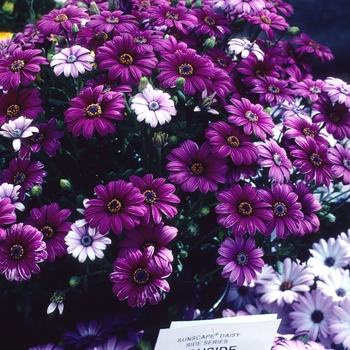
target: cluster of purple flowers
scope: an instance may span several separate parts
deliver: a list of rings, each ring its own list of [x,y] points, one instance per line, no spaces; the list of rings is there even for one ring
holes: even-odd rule
[[[350,84],[338,78],[314,79],[311,67],[317,61],[324,63],[334,58],[329,48],[319,44],[286,22],[294,9],[283,0],[121,1],[68,0],[62,8],[55,9],[11,38],[0,40],[0,139],[2,157],[0,183],[0,289],[10,283],[38,284],[46,296],[45,307],[50,315],[56,310],[64,317],[77,293],[88,293],[93,283],[101,285],[101,299],[113,297],[112,304],[139,310],[127,320],[101,322],[94,320],[76,323],[77,332],[64,331],[59,346],[52,342],[30,348],[50,350],[72,346],[88,349],[132,349],[154,340],[139,330],[147,328],[150,333],[173,319],[203,317],[198,295],[216,278],[229,286],[222,315],[277,313],[282,321],[273,349],[323,349],[338,345],[350,348],[350,319],[349,234],[328,232],[329,226],[336,221],[343,228],[340,206],[349,203],[344,195],[350,184]],[[17,287],[23,301],[33,290]],[[168,313],[156,308],[164,304],[169,308]],[[57,279],[49,279],[51,274],[57,273]],[[283,334],[294,334],[292,340]],[[24,308],[18,300],[17,309]]]

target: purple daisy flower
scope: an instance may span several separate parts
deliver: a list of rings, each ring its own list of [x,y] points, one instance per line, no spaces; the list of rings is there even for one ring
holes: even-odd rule
[[[153,174],[147,174],[141,178],[135,175],[130,176],[130,180],[134,186],[140,190],[144,197],[144,203],[146,206],[146,212],[142,218],[142,221],[147,224],[150,222],[160,223],[162,220],[162,214],[166,215],[169,218],[173,218],[178,212],[174,204],[180,203],[179,197],[174,194],[176,189],[174,185],[165,183],[166,179],[164,178],[159,178],[153,179]]]
[[[125,230],[125,238],[118,242],[118,245],[123,248],[119,251],[118,256],[120,257],[124,256],[125,250],[135,248],[142,252],[146,247],[150,246],[154,247],[153,256],[157,262],[158,258],[166,260],[170,263],[173,261],[173,256],[170,250],[165,247],[166,245],[176,237],[178,230],[176,227],[169,226],[165,226],[163,222],[159,223],[151,223],[144,226],[140,225],[131,230]]]
[[[111,91],[115,92],[126,93],[131,93],[132,89],[130,85],[123,85],[118,83],[114,80],[109,79],[107,75],[103,74],[99,74],[96,78],[97,79],[90,79],[86,81],[85,85],[81,90],[81,92],[85,89],[89,87],[94,88],[99,85],[103,85],[103,89],[101,90],[101,94],[104,94]]]
[[[246,240],[242,237],[238,236],[234,239],[227,237],[218,250],[218,253],[221,255],[216,261],[218,265],[224,265],[221,277],[228,278],[231,283],[236,282],[240,287],[245,283],[250,284],[252,280],[257,280],[257,272],[260,273],[264,265],[264,261],[261,258],[264,254],[263,250],[256,247],[254,239],[250,237]]]
[[[293,162],[293,166],[298,167],[301,173],[305,175],[305,180],[308,184],[313,180],[315,180],[316,187],[324,183],[328,187],[332,178],[333,180],[332,164],[328,156],[328,148],[325,144],[317,143],[312,137],[308,136],[305,138],[296,137],[295,141],[296,145],[291,146],[291,156],[297,159]]]
[[[316,123],[325,123],[326,131],[333,136],[336,140],[342,140],[345,138],[350,138],[350,109],[343,104],[336,103],[332,103],[329,98],[322,98],[312,105],[313,113],[312,121]]]
[[[278,11],[282,12],[283,15],[288,16],[292,15],[294,13],[294,9],[293,8],[290,4],[286,3],[281,0],[265,0],[265,7],[271,12],[277,13]]]
[[[120,339],[116,337],[118,336],[113,336],[109,338],[104,342],[99,344],[95,347],[89,347],[85,349],[88,350],[128,350],[132,349],[135,345],[135,341],[134,341],[130,339]]]
[[[289,182],[290,176],[290,172],[293,167],[291,162],[288,158],[286,152],[284,148],[280,147],[274,139],[271,139],[264,142],[266,143],[259,143],[258,146],[259,153],[259,157],[257,161],[260,166],[269,168],[269,178],[274,180],[277,183]]]
[[[226,228],[232,227],[232,234],[236,236],[241,236],[248,232],[251,235],[255,235],[257,230],[266,235],[267,227],[267,222],[273,219],[273,213],[271,209],[271,204],[263,201],[259,196],[257,189],[250,184],[246,184],[242,187],[238,184],[234,184],[229,188],[225,189],[217,194],[217,198],[220,203],[215,208],[215,212],[219,214],[217,221],[218,223]]]
[[[20,185],[21,187],[19,191],[19,201],[23,201],[26,191],[38,184],[43,184],[43,178],[47,175],[46,171],[42,170],[44,166],[41,162],[37,161],[31,162],[29,160],[14,158],[9,162],[9,168],[2,171],[0,175],[1,179],[1,183],[10,183],[16,185]]]
[[[298,202],[298,196],[288,184],[273,184],[271,189],[265,187],[265,188],[259,190],[259,195],[262,201],[271,205],[274,213],[273,218],[266,224],[266,233],[269,234],[276,230],[276,237],[286,239],[290,234],[297,235],[300,231],[300,220],[302,220],[304,216],[301,210],[302,206],[300,202]]]
[[[130,84],[133,86],[137,86],[142,76],[150,77],[152,74],[152,68],[155,68],[158,62],[155,56],[154,52],[147,52],[141,56],[137,51],[132,34],[124,33],[120,36],[114,37],[113,40],[107,42],[97,50],[96,59],[99,63],[98,68],[101,70],[109,69],[108,78],[114,80],[120,77],[122,84]]]
[[[256,145],[251,142],[251,136],[246,135],[240,128],[235,125],[231,125],[221,121],[211,123],[205,130],[205,135],[212,147],[211,152],[214,156],[221,158],[231,157],[232,162],[236,165],[244,164],[249,165],[255,162],[258,157],[258,149]]]
[[[224,160],[211,155],[209,142],[205,142],[200,148],[194,141],[186,140],[181,143],[179,147],[171,150],[170,154],[166,155],[169,162],[166,167],[170,174],[168,180],[177,184],[181,184],[182,191],[189,192],[193,192],[197,189],[199,189],[201,193],[214,192],[218,189],[218,183],[223,183],[226,181],[225,176],[227,169],[227,165]]]
[[[332,103],[338,102],[340,104],[345,104],[346,107],[350,108],[350,85],[338,78],[328,77],[325,81],[326,85],[325,83],[324,89],[327,93]]]
[[[70,100],[70,107],[64,113],[64,120],[67,124],[67,130],[72,132],[73,136],[77,136],[81,134],[86,138],[90,138],[96,130],[101,136],[107,136],[108,133],[114,133],[116,129],[112,121],[125,119],[122,113],[125,103],[122,94],[110,91],[109,93],[101,94],[104,86],[100,85],[93,88],[88,88],[83,91],[76,97]]]
[[[37,119],[39,113],[43,112],[42,101],[39,97],[40,95],[40,91],[36,89],[24,89],[19,91],[11,88],[7,93],[3,93],[0,97],[0,126],[6,122],[10,119],[15,119],[20,116],[23,116],[29,119]]]
[[[184,93],[190,95],[194,95],[198,92],[204,91],[207,87],[212,85],[210,78],[214,76],[212,63],[207,59],[199,55],[193,50],[188,50],[185,52],[178,52],[172,55],[164,55],[162,61],[158,64],[157,68],[163,71],[157,77],[162,87],[172,87],[176,86],[176,80],[183,77],[185,81],[183,89]]]
[[[297,96],[301,96],[305,98],[308,98],[313,102],[320,100],[321,94],[325,91],[324,88],[326,84],[323,80],[317,79],[318,80],[314,81],[311,79],[305,79],[305,80],[297,83],[292,86],[292,87],[294,91]]]
[[[137,52],[141,55],[143,55],[148,52],[157,51],[162,51],[163,49],[163,45],[166,40],[161,36],[156,33],[158,32],[151,30],[147,30],[143,31],[136,29],[132,30],[134,31],[127,31],[133,36],[133,40],[136,45],[135,46]]]
[[[146,208],[144,204],[144,196],[138,188],[134,187],[132,183],[128,183],[122,180],[108,182],[106,186],[100,185],[96,186],[94,190],[98,197],[87,201],[87,207],[85,211],[85,218],[92,228],[98,227],[99,230],[102,235],[106,235],[111,228],[116,235],[121,233],[123,228],[132,229],[140,223],[140,217],[146,214]]]
[[[142,252],[136,249],[129,249],[124,252],[124,257],[115,259],[113,266],[114,271],[109,277],[111,281],[115,283],[112,290],[117,296],[119,300],[123,300],[128,299],[128,305],[131,307],[142,307],[148,302],[153,305],[157,304],[162,299],[162,295],[161,291],[169,292],[170,288],[168,282],[164,279],[169,276],[171,272],[171,265],[166,261],[160,258],[157,262],[152,258],[154,247],[148,247]]]
[[[73,76],[73,78],[77,78],[79,74],[83,74],[86,70],[91,72],[92,68],[91,62],[94,62],[94,57],[90,54],[90,50],[87,49],[78,45],[74,45],[74,46],[62,49],[59,53],[54,55],[51,60],[50,65],[53,69],[56,76],[58,76],[63,73],[65,77]]]
[[[40,70],[40,64],[49,64],[45,57],[37,55],[42,54],[42,51],[38,49],[31,50],[31,49],[22,50],[21,48],[16,48],[10,57],[6,57],[0,58],[0,84],[3,88],[3,90],[8,90],[12,87],[13,89],[17,89],[20,84],[26,86],[30,85],[32,81],[36,80],[36,75]]]
[[[15,223],[17,218],[16,219],[15,209],[15,205],[12,203],[11,198],[6,198],[6,197],[0,199],[0,241],[6,238],[6,232],[4,228],[2,226]]]
[[[37,229],[29,225],[24,225],[20,223],[11,226],[7,231],[6,238],[0,242],[0,273],[5,273],[6,280],[13,281],[29,280],[31,278],[31,274],[36,274],[40,272],[40,268],[37,264],[42,262],[47,258],[46,245],[42,240],[43,236]]]
[[[227,183],[231,184],[234,183],[239,182],[239,180],[244,179],[249,179],[256,176],[257,175],[257,171],[260,167],[256,162],[249,165],[245,165],[244,163],[238,166],[231,162],[229,162],[228,165],[228,169],[226,175]]]
[[[136,26],[137,21],[133,15],[128,15],[123,13],[123,11],[116,10],[112,12],[108,11],[102,11],[98,14],[92,15],[86,25],[88,27],[93,28],[95,32],[103,31],[107,33],[113,33],[113,36],[119,35],[125,32],[132,32],[137,29],[137,24]]]
[[[232,105],[226,105],[225,108],[230,114],[228,117],[228,121],[238,126],[243,126],[244,133],[248,135],[253,133],[258,137],[265,141],[266,137],[266,134],[273,135],[273,129],[275,125],[272,120],[271,116],[264,112],[263,111],[263,107],[259,104],[254,105],[247,98],[242,98],[241,100],[231,99]]]
[[[43,15],[39,21],[36,24],[38,31],[43,34],[51,34],[55,35],[71,33],[73,24],[80,26],[82,20],[88,20],[89,18],[85,8],[80,8],[74,5],[60,9],[52,10],[49,14]]]
[[[70,229],[71,223],[66,221],[72,212],[68,209],[59,210],[59,207],[57,203],[51,203],[53,204],[43,206],[39,209],[35,208],[31,209],[30,216],[26,219],[25,223],[38,229],[43,235],[43,240],[46,244],[46,250],[48,254],[48,262],[54,262],[56,256],[63,256],[67,254],[67,248],[65,244],[64,238]]]
[[[207,57],[214,65],[214,66],[223,70],[228,74],[230,74],[235,66],[236,64],[232,59],[232,57],[228,55],[222,50],[218,48],[214,48],[206,52],[205,57]]]
[[[212,68],[213,76],[212,78],[211,76],[211,85],[207,87],[207,93],[210,95],[214,93],[219,97],[222,99],[226,99],[232,91],[236,88],[233,84],[230,77],[224,70],[214,67]]]
[[[344,185],[350,184],[350,149],[343,147],[340,143],[336,143],[334,148],[329,148],[328,158],[332,165],[332,171],[335,178],[340,178]]]

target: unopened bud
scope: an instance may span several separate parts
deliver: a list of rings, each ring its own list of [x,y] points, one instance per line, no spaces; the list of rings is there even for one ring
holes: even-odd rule
[[[141,94],[142,92],[149,84],[149,82],[147,78],[146,77],[142,77],[139,82],[138,86],[138,90]]]
[[[182,78],[177,78],[176,81],[176,87],[178,90],[182,90],[185,84],[185,79],[181,77]]]
[[[186,0],[185,5],[185,6],[187,9],[191,9],[192,7],[192,0]]]
[[[69,180],[65,179],[60,179],[60,187],[64,190],[70,190],[71,188],[71,184]]]
[[[162,132],[156,132],[155,134],[154,132],[154,137],[152,138],[153,146],[160,149],[165,147],[168,143],[168,134],[166,134]]]
[[[194,6],[194,8],[202,9],[202,1],[200,0],[196,0]]]
[[[287,34],[291,36],[297,35],[300,31],[299,27],[293,26],[291,28],[290,26],[287,30]]]
[[[35,185],[35,186],[31,188],[31,192],[32,196],[37,197],[41,196],[42,192],[42,187],[39,185]]]
[[[80,277],[76,276],[72,276],[69,281],[69,285],[74,288],[75,287],[77,287],[80,283]]]
[[[72,32],[72,34],[78,33],[80,30],[77,24],[75,23],[74,23],[71,30]]]
[[[112,12],[117,10],[119,6],[119,1],[117,0],[108,0],[108,11]]]
[[[200,215],[203,216],[207,216],[210,212],[210,208],[208,207],[204,207],[200,209]]]
[[[82,8],[88,9],[86,8],[88,8],[87,5],[82,2],[78,1],[77,3],[77,7]]]
[[[96,1],[95,3],[94,1],[90,3],[89,12],[90,16],[95,14],[99,15],[100,14],[100,10],[96,3]]]
[[[204,44],[204,48],[207,50],[213,49],[215,46],[216,42],[216,38],[213,36],[211,36],[211,37],[205,40]]]

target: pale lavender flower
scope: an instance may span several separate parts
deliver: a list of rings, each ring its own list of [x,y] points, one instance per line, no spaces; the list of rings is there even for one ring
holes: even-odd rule
[[[16,152],[20,150],[21,146],[22,139],[32,136],[34,132],[39,133],[38,127],[30,126],[33,121],[32,119],[28,119],[25,117],[21,116],[14,120],[9,120],[9,122],[2,125],[1,128],[4,131],[0,131],[0,135],[1,135],[7,138],[13,139],[13,144],[12,142],[13,147]]]
[[[50,299],[51,303],[49,305],[47,309],[47,314],[53,313],[56,309],[57,308],[59,312],[60,316],[63,313],[64,307],[65,293],[61,291],[57,291],[53,293]]]
[[[255,42],[250,42],[249,40],[243,39],[233,38],[235,39],[231,39],[228,43],[228,49],[229,51],[233,51],[235,55],[239,55],[240,54],[243,59],[247,57],[250,53],[251,52],[254,54],[259,61],[263,61],[264,57],[264,53]]]
[[[20,185],[15,185],[11,184],[4,182],[6,183],[1,184],[0,187],[0,199],[9,198],[16,209],[20,211],[24,211],[25,207],[22,202],[17,202],[17,201],[19,197],[19,191],[21,187]]]
[[[330,77],[328,77],[325,81],[326,85],[325,85],[323,90],[327,92],[330,99],[333,103],[337,102],[341,104],[345,104],[346,107],[350,108],[350,85],[338,78]]]
[[[334,269],[330,270],[328,276],[322,277],[322,280],[317,280],[317,286],[324,294],[328,296],[332,296],[334,301],[340,301],[346,297],[350,297],[350,283],[349,270],[345,270],[338,268],[340,269]]]

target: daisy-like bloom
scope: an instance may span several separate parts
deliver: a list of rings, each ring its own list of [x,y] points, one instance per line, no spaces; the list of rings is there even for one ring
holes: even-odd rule
[[[339,268],[337,269],[333,269],[329,271],[328,275],[322,277],[322,280],[317,280],[317,288],[321,290],[324,295],[332,296],[333,300],[337,302],[346,298],[350,297],[350,283],[349,270],[344,270]]]
[[[265,141],[266,138],[266,134],[273,135],[273,129],[275,125],[270,115],[269,115],[263,111],[263,106],[259,104],[252,104],[248,99],[244,98],[238,100],[231,98],[230,101],[233,105],[226,105],[225,108],[230,114],[228,117],[228,121],[238,126],[243,126],[244,133],[248,135],[254,134],[255,136],[260,138]]]
[[[265,7],[265,1],[263,0],[229,0],[229,5],[232,12],[233,13],[254,15],[260,11]]]
[[[345,104],[346,108],[350,108],[350,85],[338,78],[328,77],[325,81],[326,85],[325,83],[324,89],[327,93],[332,103],[338,102],[340,104]]]
[[[225,302],[234,312],[238,312],[240,310],[244,310],[247,305],[254,304],[254,306],[256,302],[255,281],[253,281],[249,284],[245,283],[241,286],[236,283],[231,283],[227,294]]]
[[[11,203],[11,199],[9,198],[1,198],[0,201],[0,242],[2,241],[1,240],[6,238],[6,231],[2,226],[10,224],[12,224],[16,221],[15,208],[14,204]]]
[[[115,283],[112,289],[117,296],[119,300],[123,300],[128,299],[128,305],[131,307],[143,307],[147,301],[152,305],[157,304],[162,298],[162,292],[169,292],[170,288],[168,282],[164,279],[169,276],[171,272],[171,266],[167,261],[160,259],[156,261],[152,258],[154,247],[146,247],[143,252],[136,249],[130,249],[125,251],[124,256],[115,260],[113,265],[114,271],[109,277],[111,281]]]
[[[16,281],[28,280],[31,278],[31,274],[36,274],[40,272],[40,268],[37,264],[42,262],[47,259],[46,244],[42,240],[43,236],[37,229],[29,225],[15,224],[8,228],[6,238],[0,242],[0,273],[4,273],[7,280],[11,281],[15,280]]]
[[[59,53],[54,55],[51,60],[50,65],[53,69],[56,76],[58,76],[63,73],[67,77],[72,76],[73,78],[77,78],[79,74],[82,74],[86,71],[91,71],[92,67],[91,63],[94,62],[94,58],[91,54],[89,50],[79,45],[75,45],[70,47],[62,49]]]
[[[61,291],[57,291],[53,293],[50,299],[51,303],[49,305],[47,309],[47,314],[53,313],[56,309],[57,308],[59,312],[60,316],[62,314],[64,309],[65,293]]]
[[[175,116],[177,112],[174,105],[174,102],[169,94],[162,91],[153,89],[152,85],[148,84],[146,88],[142,90],[142,93],[139,93],[134,96],[131,103],[130,108],[135,111],[137,116],[137,120],[140,122],[144,120],[148,124],[153,128],[157,126],[158,124],[163,125],[167,122],[171,122],[171,116]]]
[[[159,7],[157,6],[152,7],[149,12],[149,19],[155,19],[152,23],[153,27],[161,26],[165,25],[168,29],[174,27],[185,34],[189,34],[189,28],[193,28],[197,25],[198,21],[196,16],[190,13],[185,6],[173,7],[162,3]]]
[[[230,77],[224,70],[214,67],[212,68],[213,72],[213,76],[211,79],[211,85],[207,87],[208,94],[211,95],[214,93],[219,97],[222,99],[226,99],[230,94],[232,91],[236,89],[236,88],[233,84]]]
[[[140,217],[144,215],[147,211],[144,203],[144,196],[138,188],[134,187],[132,183],[128,183],[122,180],[108,182],[106,186],[100,185],[96,186],[93,191],[99,196],[86,202],[87,207],[85,211],[85,218],[92,228],[98,228],[100,233],[104,235],[108,233],[111,228],[116,235],[121,233],[123,228],[132,229],[140,223]]]
[[[26,86],[30,85],[32,81],[36,80],[36,75],[40,70],[40,64],[49,64],[45,57],[39,55],[43,53],[40,49],[29,49],[23,50],[20,48],[16,48],[13,52],[11,56],[5,57],[0,58],[0,85],[2,85],[3,90],[8,90],[12,87],[13,89],[17,89],[20,84]]]
[[[205,57],[207,57],[214,65],[214,66],[223,70],[229,75],[232,71],[236,64],[232,59],[232,57],[228,55],[223,50],[214,47],[214,48],[206,52]]]
[[[60,346],[56,345],[53,343],[49,343],[47,344],[41,345],[37,345],[33,347],[31,347],[27,350],[64,350],[64,348]]]
[[[252,79],[249,84],[254,84],[255,87],[251,89],[250,93],[256,93],[260,94],[259,99],[259,103],[263,104],[268,102],[271,107],[277,104],[282,104],[284,100],[291,102],[293,101],[294,91],[288,88],[288,82],[284,81],[274,77],[266,76],[265,78],[259,79]]]
[[[340,143],[336,143],[334,148],[329,149],[328,157],[330,161],[333,165],[332,166],[332,171],[335,178],[340,178],[344,185],[350,184],[350,149],[345,149]]]
[[[250,284],[252,280],[257,280],[257,272],[260,273],[264,265],[264,262],[261,258],[264,254],[263,250],[256,247],[254,239],[250,237],[246,240],[242,237],[238,236],[233,239],[228,236],[217,251],[221,255],[216,261],[218,265],[224,265],[221,277],[228,278],[231,283],[236,282],[240,287],[245,283]]]
[[[118,242],[118,246],[123,247],[120,251],[118,256],[123,256],[125,249],[129,249],[136,248],[142,252],[145,248],[149,246],[153,246],[154,248],[153,256],[157,262],[158,258],[171,262],[173,261],[173,257],[171,251],[165,247],[168,243],[176,237],[178,231],[176,227],[168,226],[164,226],[164,223],[151,223],[144,226],[140,225],[131,230],[125,230],[126,237]]]
[[[201,92],[212,85],[210,78],[214,76],[212,63],[207,59],[199,55],[193,50],[189,50],[185,52],[178,52],[172,55],[164,55],[162,61],[158,64],[157,68],[163,71],[157,76],[157,77],[162,87],[172,87],[176,86],[176,80],[179,78],[184,78],[185,82],[183,88],[184,93],[190,95],[194,95],[198,92]]]
[[[80,8],[73,5],[68,7],[68,6],[61,9],[57,9],[50,11],[50,13],[42,16],[40,20],[36,24],[38,31],[43,34],[51,34],[56,35],[68,33],[71,33],[73,24],[80,26],[82,20],[89,20],[89,17],[87,13],[85,8]]]
[[[312,121],[316,123],[325,123],[327,133],[331,134],[334,138],[338,140],[342,140],[345,138],[350,138],[350,109],[343,104],[336,103],[332,103],[330,99],[324,97],[312,105],[313,113]]]
[[[158,35],[156,31],[151,30],[147,30],[143,31],[136,29],[132,30],[134,31],[127,31],[133,36],[133,40],[136,45],[135,46],[137,52],[142,55],[148,52],[156,51],[160,51],[164,50],[163,45],[166,41],[162,36]]]
[[[131,183],[140,190],[144,197],[144,203],[146,206],[146,212],[142,218],[142,221],[147,224],[150,222],[154,222],[159,224],[162,220],[162,214],[169,218],[173,218],[178,212],[175,204],[180,203],[180,198],[174,194],[176,189],[174,185],[165,183],[166,179],[164,178],[158,178],[154,179],[152,174],[146,174],[141,178],[135,175],[130,176]]]
[[[342,344],[346,349],[350,349],[350,298],[344,298],[339,304],[334,306],[333,311],[334,316],[330,318],[328,326],[328,330],[331,335],[333,343],[338,344]]]
[[[275,13],[279,11],[282,12],[283,15],[288,16],[289,16],[294,13],[294,9],[293,8],[290,4],[286,3],[281,0],[265,0],[265,6],[270,12],[274,12]]]
[[[306,138],[297,137],[295,140],[296,145],[291,146],[291,156],[297,159],[293,162],[293,166],[297,167],[301,173],[305,175],[304,178],[307,183],[315,181],[316,187],[324,183],[328,187],[332,178],[333,180],[332,164],[328,156],[328,148],[325,144],[317,143],[311,136],[306,136]]]
[[[277,305],[282,306],[286,304],[291,304],[295,301],[299,300],[302,292],[307,292],[310,290],[310,286],[314,284],[314,276],[309,269],[294,262],[290,258],[286,258],[283,262],[283,270],[281,274],[275,271],[270,267],[273,273],[273,278],[263,278],[263,276],[259,276],[256,289],[257,292],[262,294],[260,301],[264,303],[268,303],[277,302]]]
[[[181,143],[179,147],[171,150],[171,152],[166,156],[169,161],[166,167],[170,174],[168,180],[177,184],[181,184],[182,191],[189,192],[193,192],[197,189],[199,189],[201,193],[214,192],[218,189],[218,183],[223,183],[226,181],[225,176],[227,169],[227,165],[224,160],[212,155],[210,151],[210,145],[208,141],[204,143],[199,147],[193,140],[186,140]]]
[[[125,32],[131,32],[138,29],[137,28],[135,16],[131,15],[123,14],[123,11],[117,10],[112,12],[108,11],[102,11],[98,14],[92,15],[86,25],[88,27],[93,28],[95,32],[103,31],[107,33],[113,33],[113,36],[119,35]]]
[[[66,245],[67,245],[67,253],[72,255],[74,258],[78,258],[79,263],[84,263],[87,257],[93,261],[97,257],[101,259],[104,257],[103,249],[105,251],[107,244],[111,244],[111,240],[107,237],[105,237],[99,232],[97,228],[90,227],[88,223],[82,226],[74,224],[72,224],[69,232],[63,237]]]
[[[323,238],[317,243],[313,243],[311,250],[310,248],[311,257],[308,261],[308,265],[312,270],[315,276],[323,277],[328,275],[330,270],[346,267],[349,263],[350,255],[349,247],[347,243],[339,237],[335,238],[331,237],[326,242]]]
[[[325,92],[324,88],[326,84],[323,80],[317,79],[315,82],[311,79],[306,79],[303,81],[301,81],[293,85],[292,87],[294,91],[297,96],[301,96],[305,98],[309,98],[312,102],[314,102],[318,101],[321,96],[322,92]]]
[[[306,350],[305,343],[300,340],[292,340],[284,339],[276,342],[276,343],[272,348],[272,350]],[[312,348],[315,350],[316,350],[316,348]]]
[[[254,24],[258,24],[260,29],[264,31],[267,35],[270,40],[273,40],[275,37],[275,29],[282,31],[289,27],[289,25],[283,17],[271,12],[266,9],[263,9],[255,15],[250,16],[250,15],[244,17],[248,22]]]
[[[43,108],[41,105],[42,101],[39,97],[41,92],[37,89],[24,89],[19,91],[11,88],[8,92],[1,95],[0,98],[0,125],[6,122],[10,119],[15,119],[18,117],[23,116],[29,119],[37,119],[38,114],[42,112]]]
[[[19,190],[19,201],[22,201],[24,199],[25,191],[30,189],[36,185],[43,183],[43,178],[47,175],[46,171],[42,170],[44,166],[41,162],[37,161],[31,162],[28,160],[13,158],[9,164],[9,168],[3,170],[0,175],[1,179],[1,184],[7,182],[16,185],[20,185],[21,187]]]
[[[135,346],[135,342],[129,339],[118,339],[117,336],[113,336],[109,338],[104,342],[99,344],[96,345],[98,346],[90,347],[86,348],[86,350],[127,350],[131,349]]]
[[[236,165],[241,165],[242,163],[249,165],[255,162],[258,157],[258,149],[256,145],[251,142],[251,136],[245,134],[240,128],[235,125],[229,124],[222,121],[211,123],[205,130],[205,136],[209,141],[212,146],[211,153],[215,156],[222,158],[231,157],[232,162]]]
[[[108,70],[108,78],[115,81],[119,76],[122,84],[130,84],[133,86],[137,86],[142,76],[149,77],[152,75],[152,69],[156,67],[158,61],[153,51],[140,55],[137,50],[132,35],[128,33],[124,33],[120,36],[113,37],[113,40],[108,41],[97,50],[96,59],[99,63],[98,68],[101,70]]]
[[[244,59],[248,57],[248,56],[251,52],[255,55],[258,60],[259,61],[263,61],[264,57],[264,53],[255,42],[250,42],[249,40],[243,39],[233,38],[235,39],[231,39],[228,43],[228,50],[234,52],[235,55],[240,55]]]
[[[318,288],[298,297],[298,302],[293,304],[292,306],[294,310],[289,314],[292,320],[291,325],[292,328],[296,329],[296,333],[302,332],[306,332],[310,340],[314,341],[318,339],[324,340],[328,339],[329,335],[328,321],[333,315],[333,309],[336,305],[331,296],[324,295]]]
[[[43,206],[39,209],[35,208],[31,209],[30,216],[26,219],[25,223],[37,228],[43,235],[43,240],[46,244],[46,249],[48,253],[48,261],[51,262],[55,261],[55,256],[63,256],[67,254],[67,248],[64,239],[70,229],[71,223],[66,221],[72,212],[68,209],[59,210],[59,207],[57,203],[51,203],[53,204]]]
[[[300,45],[295,49],[295,53],[302,53],[300,54],[309,53],[313,53],[315,57],[319,59],[323,62],[332,60],[335,58],[334,57],[329,48],[325,46],[323,46],[317,43],[313,40],[308,37],[305,33],[301,33],[300,36],[293,37],[290,41],[292,43]]]
[[[21,116],[14,120],[9,120],[8,123],[2,124],[0,134],[1,135],[7,138],[13,139],[12,145],[15,152],[19,151],[21,148],[21,142],[23,142],[22,138],[23,139],[27,138],[33,135],[33,133],[39,131],[37,127],[30,125],[33,121],[32,119],[28,119],[23,116]]]
[[[132,89],[131,86],[127,85],[123,85],[118,83],[114,80],[109,79],[107,75],[105,74],[100,74],[95,78],[97,79],[90,79],[86,81],[85,86],[80,90],[82,91],[88,87],[94,88],[98,85],[103,85],[103,89],[101,90],[101,94],[104,94],[110,92],[110,91],[124,93],[131,93]]]
[[[67,130],[72,132],[73,136],[78,136],[82,133],[85,138],[90,138],[96,130],[101,136],[107,136],[108,133],[114,133],[116,129],[113,123],[115,121],[124,119],[122,112],[125,106],[125,102],[121,93],[113,92],[111,91],[101,95],[104,86],[100,85],[93,88],[87,88],[69,102],[70,106],[64,113],[64,120],[67,124]]]
[[[276,229],[276,234],[278,238],[286,238],[291,234],[296,235],[300,233],[300,220],[302,220],[304,216],[301,210],[302,206],[298,199],[298,195],[294,192],[289,184],[278,184],[276,183],[272,185],[271,189],[265,187],[259,190],[259,195],[264,202],[269,203],[272,207],[274,215],[273,219],[268,222],[266,226],[266,233],[269,234]]]
[[[293,167],[291,162],[288,158],[286,152],[284,148],[280,147],[274,139],[271,139],[264,142],[258,144],[259,157],[257,161],[260,166],[269,168],[269,178],[273,180],[277,183],[289,182],[290,176],[290,172]]]
[[[215,207],[215,211],[219,214],[217,222],[227,228],[232,227],[232,234],[236,236],[241,236],[248,232],[251,235],[255,235],[257,230],[264,234],[266,233],[267,222],[273,219],[273,213],[271,209],[271,205],[264,202],[262,200],[259,196],[257,189],[250,184],[246,184],[242,187],[238,184],[232,184],[231,188],[224,189],[217,194],[217,198],[220,203]]]
[[[19,195],[20,185],[16,185],[6,183],[2,183],[0,186],[0,199],[9,198],[14,206],[17,210],[24,211],[25,207],[24,204],[18,201]]]

